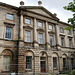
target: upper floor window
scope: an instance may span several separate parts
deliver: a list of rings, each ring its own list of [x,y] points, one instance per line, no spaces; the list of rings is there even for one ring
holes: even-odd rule
[[[31,22],[31,20],[27,18],[25,18],[25,22],[26,24],[30,24]]]
[[[72,48],[72,39],[69,39],[69,47]]]
[[[60,27],[60,32],[63,33],[64,33],[64,28]]]
[[[68,34],[70,35],[71,34],[71,30],[68,30]]]
[[[43,23],[42,22],[38,22],[38,26],[41,27],[42,27]]]
[[[26,69],[32,69],[32,56],[26,56]]]
[[[13,20],[13,15],[11,14],[6,14],[6,19],[11,20]]]
[[[53,28],[53,26],[51,25],[49,25],[49,29],[52,30]]]
[[[57,57],[53,57],[53,68],[57,68]]]
[[[50,35],[50,44],[52,47],[53,43],[53,37],[54,36]]]
[[[38,40],[39,44],[42,44],[43,40],[42,42],[43,38],[43,35],[39,33],[38,36]]]
[[[30,32],[29,31],[25,31],[25,42],[30,42]]]
[[[6,31],[5,36],[6,39],[12,39],[12,28],[6,27]]]
[[[64,39],[65,38],[61,37],[61,46],[64,46]]]

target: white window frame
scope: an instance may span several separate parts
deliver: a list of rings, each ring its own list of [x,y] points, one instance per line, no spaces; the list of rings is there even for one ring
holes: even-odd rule
[[[30,31],[25,31],[25,42],[30,42]],[[26,34],[26,32],[27,32],[27,33]],[[29,35],[28,36],[28,34],[29,34]]]
[[[64,33],[64,28],[62,27],[60,27],[60,32],[63,33]]]
[[[38,25],[39,27],[43,27],[43,23],[39,21],[38,20]]]
[[[26,56],[26,70],[31,70],[32,69],[32,56]],[[27,57],[31,57],[30,61],[27,61]],[[27,68],[27,66],[29,66],[30,65],[31,66],[31,68]],[[28,65],[28,64],[30,64]],[[29,60],[29,59],[28,60]],[[31,61],[31,62],[30,61]]]
[[[25,18],[25,23],[27,24],[31,24],[31,20],[27,18]]]
[[[6,19],[11,20],[13,20],[14,16],[11,14],[7,13],[6,15]]]
[[[10,27],[6,27],[5,35],[5,39],[7,39],[11,40],[12,38],[12,28]],[[7,38],[9,37],[9,32],[11,31],[11,38]],[[9,31],[7,29],[7,28],[11,30]],[[6,35],[7,33],[8,35],[8,36]],[[6,38],[6,36],[7,36],[7,37]]]
[[[4,55],[3,58],[3,71],[10,71],[10,62],[11,56]],[[5,58],[8,57],[10,58]],[[9,59],[9,60],[8,61],[8,59]]]
[[[50,35],[50,45],[53,46],[53,40],[54,40],[53,35]],[[51,41],[52,41],[52,44],[51,44]],[[51,39],[53,39],[51,40]],[[52,37],[52,38],[51,38]]]
[[[40,33],[38,34],[38,42],[39,44],[43,44],[43,35],[44,34]],[[42,36],[39,37],[40,34]]]
[[[65,38],[63,37],[61,37],[61,46],[64,47],[65,45]],[[63,38],[63,42],[62,40]],[[63,43],[63,44],[62,45],[62,43]]]
[[[49,29],[52,30],[53,29],[53,25],[49,25]]]

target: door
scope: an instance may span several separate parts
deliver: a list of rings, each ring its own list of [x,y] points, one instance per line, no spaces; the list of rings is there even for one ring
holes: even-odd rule
[[[46,62],[44,61],[40,61],[41,65],[40,63],[41,67],[41,72],[46,72]]]

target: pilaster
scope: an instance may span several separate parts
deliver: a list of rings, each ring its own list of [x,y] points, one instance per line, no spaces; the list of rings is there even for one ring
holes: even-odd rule
[[[34,47],[38,47],[39,46],[37,40],[38,35],[37,37],[38,33],[37,35],[37,27],[36,18],[34,18],[34,40],[33,38],[34,42],[33,40],[34,44]]]

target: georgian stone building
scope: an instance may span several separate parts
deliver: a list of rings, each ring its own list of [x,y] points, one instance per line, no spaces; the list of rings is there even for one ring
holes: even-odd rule
[[[12,72],[25,73],[47,73],[48,71],[53,72],[63,72],[64,70],[68,71],[75,68],[75,45],[73,29],[71,30],[65,30],[63,29],[71,24],[69,24],[65,23],[59,20],[56,16],[56,14],[53,14],[45,8],[41,6],[23,6],[17,7],[3,3],[0,2],[0,62],[0,73]]]

